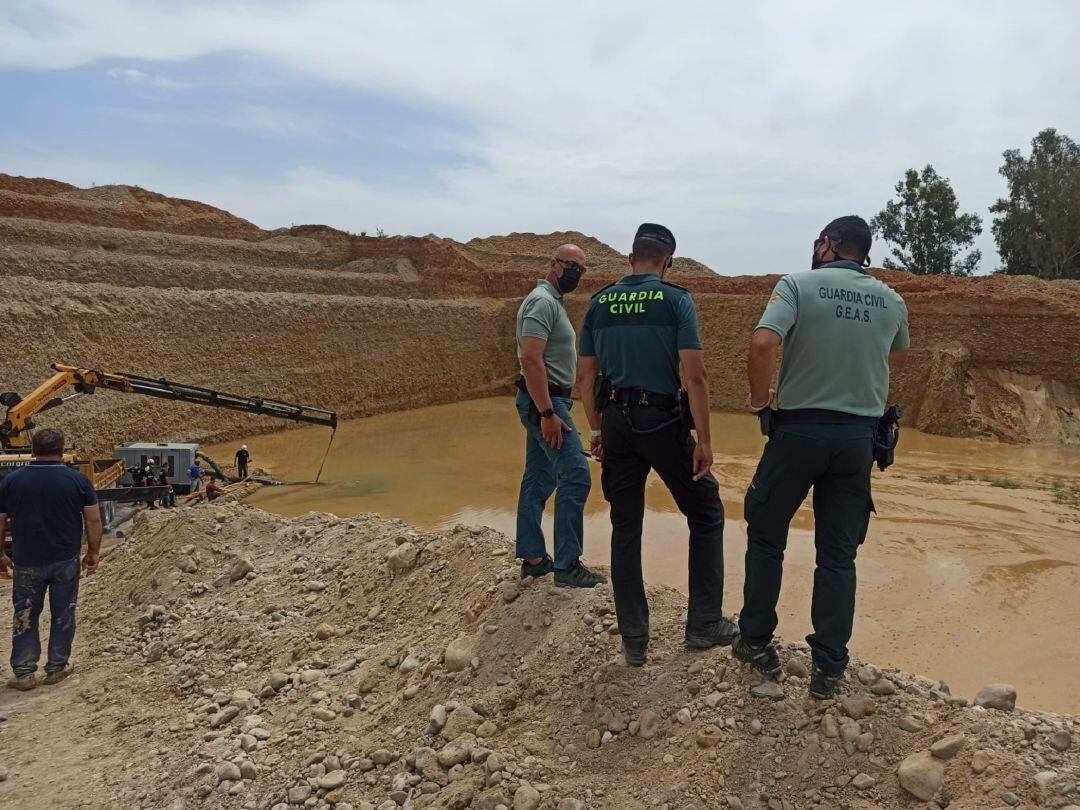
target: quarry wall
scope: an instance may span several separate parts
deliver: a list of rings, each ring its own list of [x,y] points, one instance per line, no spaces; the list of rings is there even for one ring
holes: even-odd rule
[[[306,402],[354,416],[506,392],[517,371],[512,328],[518,300],[533,286],[550,248],[581,234],[517,234],[462,244],[432,237],[359,237],[319,225],[267,232],[216,208],[122,186],[82,190],[61,183],[0,176],[0,389],[25,393],[42,381],[55,361],[172,378],[188,383]],[[894,364],[892,399],[905,405],[909,425],[944,435],[992,437],[1011,442],[1080,443],[1080,283],[1019,277],[927,278],[881,270],[879,275],[904,296],[911,314],[912,351]],[[106,451],[117,441],[160,438],[205,441],[281,428],[269,420],[101,392],[47,414],[47,423],[65,426],[84,446]],[[690,259],[687,273],[672,278],[695,292],[715,407],[732,411],[743,406],[746,342],[778,276],[708,277]],[[618,278],[618,253],[608,247],[598,272],[587,274],[580,291],[567,299],[572,318],[580,323],[590,293]]]

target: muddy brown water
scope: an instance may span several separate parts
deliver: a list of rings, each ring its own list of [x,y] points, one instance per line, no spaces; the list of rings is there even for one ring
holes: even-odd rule
[[[873,486],[878,511],[860,555],[858,608],[851,649],[863,659],[948,682],[954,693],[971,697],[984,683],[1005,681],[1018,686],[1022,706],[1080,713],[1076,676],[1080,669],[1080,517],[1075,494],[1080,487],[1080,451],[1070,448],[1018,446],[932,436],[905,429],[895,465],[884,474],[874,471]],[[246,502],[288,517],[318,510],[344,516],[373,511],[428,529],[442,529],[458,523],[490,525],[512,537],[525,440],[511,398],[491,398],[343,422],[334,439],[319,485],[264,488]],[[728,518],[725,534],[726,584],[725,611],[738,612],[741,600],[745,524],[742,519],[742,497],[764,442],[752,417],[719,413],[712,416],[716,470]],[[687,526],[666,489],[653,475],[648,482],[643,561],[647,580],[686,591]],[[813,566],[813,516],[806,503],[794,520],[788,548],[778,632],[793,640],[809,633],[809,603]],[[312,481],[326,449],[330,433],[313,427],[248,438],[253,464],[289,481]],[[586,561],[608,563],[610,527],[599,484],[599,465],[593,465],[594,485],[586,509]],[[206,448],[222,461],[230,458],[237,444]],[[578,403],[574,410],[579,429],[586,424]],[[545,525],[551,547],[551,503]]]

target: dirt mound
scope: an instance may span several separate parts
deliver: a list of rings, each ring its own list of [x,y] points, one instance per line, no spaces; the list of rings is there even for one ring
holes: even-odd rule
[[[465,250],[484,269],[495,272],[518,271],[526,270],[535,273],[537,268],[541,268],[557,247],[567,243],[576,244],[586,252],[591,272],[619,277],[628,273],[627,256],[599,240],[576,231],[561,231],[547,234],[515,233],[472,239],[464,245]],[[716,274],[703,264],[692,259],[676,256],[672,272],[679,275],[711,277]]]
[[[0,175],[0,216],[16,216],[60,222],[68,222],[185,234],[241,239],[263,239],[266,233],[253,224],[218,208],[195,201],[173,198],[133,186],[109,185],[83,189],[51,181]]]
[[[63,686],[8,700],[6,735],[20,739],[33,733],[50,739],[49,758],[26,746],[7,746],[8,779],[0,784],[3,805],[51,807],[311,807],[718,808],[913,807],[916,796],[953,807],[1066,806],[1080,774],[1076,717],[1010,710],[1006,694],[987,709],[919,677],[853,664],[838,701],[816,702],[806,697],[808,655],[804,645],[783,645],[787,680],[769,687],[770,700],[750,696],[759,680],[721,649],[693,654],[681,647],[683,598],[668,589],[650,589],[654,634],[648,667],[630,670],[621,661],[610,590],[568,591],[518,579],[509,539],[490,530],[460,526],[448,533],[423,533],[370,514],[345,520],[318,514],[287,521],[236,503],[141,515],[130,538],[108,554],[99,573],[83,582],[77,676]]]

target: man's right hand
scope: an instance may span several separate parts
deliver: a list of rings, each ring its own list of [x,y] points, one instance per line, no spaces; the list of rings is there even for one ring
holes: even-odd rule
[[[98,552],[87,551],[82,560],[82,568],[89,573],[96,571],[99,563],[100,557]]]
[[[0,573],[8,577],[13,569],[13,562],[6,554],[0,553]]]
[[[570,428],[567,425],[556,413],[549,417],[541,417],[541,429],[544,440],[554,449],[561,449],[563,442],[563,432],[569,432]]]

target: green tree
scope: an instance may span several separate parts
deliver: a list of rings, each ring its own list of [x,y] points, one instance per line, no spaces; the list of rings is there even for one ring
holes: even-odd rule
[[[999,216],[994,220],[993,231],[1003,263],[998,272],[1008,274],[1031,274],[1046,278],[1080,278],[1080,145],[1049,127],[1043,130],[1031,141],[1031,156],[1024,159],[1019,149],[1004,151],[1004,163],[999,170],[1008,182],[1009,196],[999,200],[989,209]]]
[[[885,208],[871,220],[872,229],[892,245],[892,257],[884,259],[884,268],[905,269],[917,274],[966,276],[971,274],[980,262],[981,254],[976,248],[961,259],[960,253],[971,245],[982,229],[980,217],[974,214],[960,214],[955,194],[948,179],[941,176],[928,164],[921,173],[909,168],[895,187],[897,198],[886,203]]]

